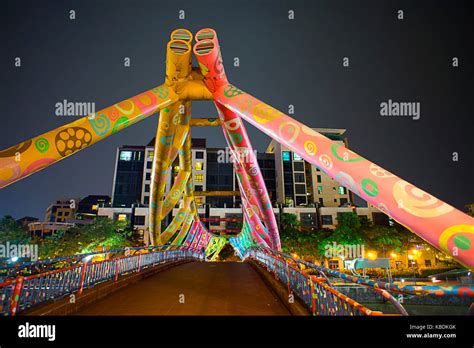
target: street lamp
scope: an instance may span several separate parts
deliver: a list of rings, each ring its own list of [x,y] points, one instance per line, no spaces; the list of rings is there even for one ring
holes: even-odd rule
[[[367,255],[369,259],[374,260],[378,257],[377,256],[376,252],[370,251],[369,251]]]

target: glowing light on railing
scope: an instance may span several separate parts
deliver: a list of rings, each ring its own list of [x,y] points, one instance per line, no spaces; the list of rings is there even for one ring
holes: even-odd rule
[[[92,261],[93,256],[94,255],[90,255],[85,257],[81,260],[85,263],[88,263],[91,259]]]

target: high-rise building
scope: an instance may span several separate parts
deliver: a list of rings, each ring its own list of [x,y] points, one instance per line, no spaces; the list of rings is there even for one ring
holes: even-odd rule
[[[318,168],[310,164],[284,146],[272,141],[269,145],[265,153],[256,153],[257,158],[275,213],[281,212],[276,203],[284,204],[284,212],[295,214],[305,227],[313,229],[318,227],[336,228],[338,213],[354,212],[367,218],[377,224],[387,225],[389,221],[387,216],[373,206],[356,208],[353,204],[352,193],[338,183]],[[98,216],[106,216],[116,220],[127,220],[143,234],[148,225],[148,210],[154,149],[154,138],[145,146],[123,146],[118,148],[115,168],[112,207],[99,207]],[[220,197],[199,196],[199,191],[239,191],[238,181],[233,168],[231,151],[227,148],[207,148],[206,139],[193,138],[191,142],[192,176],[195,194],[195,201],[200,215],[208,214],[212,218],[242,217],[240,195]],[[316,129],[315,130],[347,147],[347,141],[344,129]],[[170,166],[166,182],[165,193],[169,192],[179,171],[179,157]],[[236,227],[234,223],[214,221],[209,223],[211,231],[229,231]],[[170,220],[171,216],[177,212],[176,207],[166,219]],[[210,205],[205,209],[205,203]]]
[[[276,201],[287,206],[307,206],[315,204],[326,207],[337,207],[347,205],[353,203],[352,194],[348,190],[318,168],[312,165],[286,147],[272,140],[268,147],[266,152],[274,155],[275,167],[276,193]],[[332,129],[312,128],[332,140],[342,144],[347,147],[348,144],[344,129]]]
[[[112,207],[131,207],[132,204],[139,205],[149,205],[150,193],[155,137],[145,146],[122,146],[117,149],[112,198]],[[206,139],[192,138],[192,156],[194,191],[206,191]],[[176,158],[169,170],[166,183],[165,192],[169,192],[176,176],[179,171],[179,159]],[[197,199],[201,204],[205,202],[204,197],[198,197]]]
[[[206,148],[206,139],[200,138],[191,138],[192,172],[192,176],[194,188],[194,192],[204,191],[208,191],[207,182],[208,164],[208,160]],[[207,202],[206,201],[207,197],[200,196],[196,196],[195,201],[198,207]]]
[[[276,182],[275,177],[276,179],[275,162],[275,158],[274,154],[268,153],[257,153],[257,160],[265,183],[270,199],[274,206],[276,206],[277,198]]]
[[[279,202],[288,207],[310,207],[316,204],[320,207],[344,207],[350,205],[353,201],[351,193],[325,173],[285,147],[272,140],[265,153],[255,153],[271,200],[274,206]],[[192,179],[196,195],[195,199],[198,207],[202,206],[207,203],[216,208],[240,208],[240,196],[215,197],[198,195],[198,191],[238,191],[239,187],[233,166],[230,150],[226,148],[207,148],[206,139],[198,138],[193,138],[191,142],[192,162]],[[115,172],[112,203],[113,207],[128,207],[149,204],[153,158],[154,154],[154,138],[145,146],[123,146],[118,148]],[[314,129],[333,140],[347,146],[348,145],[344,129]],[[179,171],[179,160],[177,157],[169,169],[166,185],[165,192],[169,192]]]
[[[112,206],[117,207],[129,207],[135,203],[140,203],[142,199],[142,195],[145,160],[145,146],[122,146],[117,149],[115,170],[114,175],[112,199]]]
[[[140,192],[140,197],[139,202],[144,205],[149,205],[150,195],[151,179],[154,154],[154,149],[155,137],[144,147],[144,152],[145,154],[143,167],[142,178],[142,184]],[[171,177],[172,176],[168,175],[166,180],[166,188],[165,186],[166,193],[170,189]],[[172,169],[168,169],[168,173],[169,175]]]
[[[226,155],[225,149],[221,148],[207,148],[207,170],[206,175],[207,191],[234,191],[236,186],[235,172],[233,166],[233,164]],[[230,196],[224,197],[211,197],[206,197],[206,203],[210,204],[213,207],[227,207],[229,208],[234,207],[235,202],[234,197]]]

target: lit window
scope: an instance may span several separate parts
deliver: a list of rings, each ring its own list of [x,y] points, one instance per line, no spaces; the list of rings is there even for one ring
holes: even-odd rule
[[[148,154],[148,159],[153,159],[154,155],[154,151],[149,151]]]
[[[282,155],[283,161],[290,161],[290,152],[282,152]]]
[[[345,195],[346,193],[346,188],[342,186],[339,186],[339,194],[341,195]]]
[[[195,197],[195,202],[198,207],[203,204],[203,197]]]
[[[295,152],[293,155],[294,160],[303,160],[303,158],[297,154]]]
[[[194,181],[197,182],[202,182],[203,180],[203,174],[195,174],[194,177]]]
[[[174,172],[177,173],[179,172],[180,167],[179,166],[175,166],[174,168]]]
[[[125,214],[118,214],[117,220],[120,221],[126,221],[127,219],[127,215]]]
[[[322,185],[318,185],[317,189],[318,193],[318,194],[322,194],[323,192],[323,186]]]
[[[203,162],[196,162],[195,165],[195,169],[199,171],[203,170]]]
[[[94,210],[98,210],[98,206],[99,205],[95,204],[91,206],[93,207],[90,209]]]
[[[132,157],[132,151],[121,151],[120,154],[120,158],[118,158],[122,161],[131,161]]]

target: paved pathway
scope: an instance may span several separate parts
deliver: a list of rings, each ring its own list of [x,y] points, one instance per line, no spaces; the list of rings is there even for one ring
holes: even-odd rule
[[[89,306],[80,311],[77,315],[289,315],[289,313],[252,267],[246,262],[222,262],[218,263],[190,262],[167,270],[128,286]],[[180,299],[184,299],[184,303],[180,303]]]

